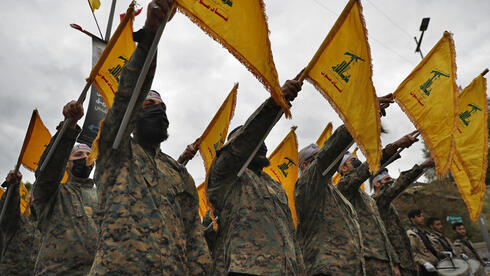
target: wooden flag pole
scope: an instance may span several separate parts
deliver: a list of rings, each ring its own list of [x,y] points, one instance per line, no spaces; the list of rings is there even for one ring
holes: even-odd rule
[[[137,80],[137,82],[133,90],[131,98],[125,113],[117,134],[113,144],[113,149],[117,149],[121,142],[122,137],[129,123],[130,118],[135,106],[137,100],[141,92],[141,88],[143,84],[157,50],[158,44],[162,35],[171,13],[170,11],[166,13],[166,17],[162,23],[159,27],[155,35],[154,39],[146,57],[143,67]]]
[[[481,76],[485,76],[489,71],[489,70],[487,67],[481,74]]]
[[[24,140],[14,171],[15,175],[19,170],[22,162],[23,156],[27,147],[29,141],[33,130],[34,128],[35,120],[37,115],[37,111],[35,108],[32,113],[30,121]],[[2,210],[0,216],[0,225],[2,225],[5,218],[6,209],[10,202],[13,195],[13,190],[14,190],[10,184],[7,188],[7,194],[6,198],[2,207]]]
[[[351,10],[352,6],[359,0],[350,0],[347,4],[338,18],[330,31],[327,35],[311,60],[300,76],[299,81],[304,81],[304,80],[315,64],[318,60],[330,41],[331,41],[333,37],[336,33],[337,31],[340,27],[348,13]]]
[[[354,140],[352,140],[342,151],[336,158],[332,163],[331,162],[329,166],[322,174],[322,176],[326,176],[333,168],[343,157],[345,154],[354,143]]]

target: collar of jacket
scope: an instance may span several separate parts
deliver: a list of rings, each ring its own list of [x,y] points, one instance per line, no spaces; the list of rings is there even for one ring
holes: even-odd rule
[[[71,175],[70,175],[65,185],[70,185],[78,187],[87,188],[92,188],[94,185],[95,184],[93,179],[89,178],[81,178]]]

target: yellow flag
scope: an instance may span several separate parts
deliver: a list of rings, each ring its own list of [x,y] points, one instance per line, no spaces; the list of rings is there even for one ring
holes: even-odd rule
[[[325,142],[332,134],[332,124],[333,123],[329,122],[316,142],[317,145],[321,148]]]
[[[290,132],[276,148],[269,157],[270,165],[263,170],[275,180],[281,183],[287,194],[289,207],[290,208],[295,226],[297,226],[297,217],[294,198],[294,189],[296,181],[298,177],[298,149],[297,138],[295,132],[296,127],[292,127]]]
[[[207,174],[216,155],[216,151],[222,147],[226,139],[228,133],[229,123],[233,117],[236,104],[237,91],[238,87],[238,83],[236,83],[223,103],[220,108],[211,121],[202,135],[199,139],[199,146],[198,146],[200,154],[203,159],[205,169]],[[212,207],[208,200],[206,189],[207,189],[207,183],[205,182],[198,186],[199,204],[199,212],[202,218],[207,210]]]
[[[268,35],[269,33],[263,0],[249,0],[245,1],[223,0],[218,1],[214,0],[176,0],[179,10],[187,16],[205,32],[222,45],[242,63],[246,66],[249,71],[256,76],[261,83],[267,88],[278,105],[282,107],[287,117],[290,117],[289,107],[282,95],[277,73],[273,59],[270,43]]]
[[[23,182],[21,182],[20,185],[19,189],[20,199],[20,204],[21,214],[25,216],[30,216],[30,198],[29,193]]]
[[[371,170],[375,171],[379,170],[381,157],[380,125],[380,111],[375,89],[372,82],[372,69],[370,49],[367,39],[366,30],[362,13],[362,6],[358,0],[350,0],[305,71],[308,73],[307,77],[330,103],[341,118],[355,141],[358,145],[366,158]]]
[[[25,148],[23,152],[21,161],[24,167],[32,171],[36,170],[39,160],[43,152],[51,140],[51,136],[48,130],[45,126],[40,117],[36,108],[32,114],[28,132],[24,143],[26,144]]]
[[[199,200],[199,207],[198,209],[200,217],[203,218],[205,215],[207,211],[207,201],[205,191],[205,183],[203,183],[199,185],[197,189]]]
[[[100,0],[88,0],[90,6],[92,11],[93,11],[100,8],[101,2],[100,4]]]
[[[36,108],[32,114],[31,119],[27,133],[25,138],[23,147],[21,153],[21,162],[24,167],[31,171],[35,171],[37,167],[42,154],[45,149],[49,143],[51,139],[51,135],[41,119]],[[65,183],[68,177],[66,171],[62,181],[62,182]]]
[[[216,155],[216,151],[221,148],[225,141],[228,133],[229,123],[233,117],[236,104],[237,91],[238,87],[238,83],[236,83],[208,126],[199,140],[199,150],[200,154],[203,159],[206,172],[208,172]]]
[[[110,39],[99,60],[91,74],[94,78],[94,84],[106,103],[107,109],[112,106],[114,95],[117,91],[123,66],[128,62],[135,48],[135,43],[133,39],[133,31],[134,9],[133,4],[131,4],[124,18]]]
[[[2,196],[4,192],[5,192],[3,188],[0,188],[0,198]]]
[[[413,123],[422,136],[435,162],[437,176],[441,176],[446,174],[450,166],[454,151],[455,146],[454,141],[454,135],[456,127],[456,115],[458,112],[458,104],[457,87],[455,82],[456,76],[456,68],[454,47],[452,36],[449,32],[445,32],[443,36],[440,40],[394,92],[394,98]]]
[[[483,198],[485,191],[485,179],[487,167],[488,139],[488,128],[487,121],[488,113],[486,91],[486,79],[480,75],[472,81],[470,85],[463,90],[459,97],[459,114],[457,118],[457,130],[455,133],[456,153],[453,158],[453,162],[451,166],[451,172],[454,177],[459,190],[468,208],[470,214],[470,218],[475,221],[479,218],[483,204]]]

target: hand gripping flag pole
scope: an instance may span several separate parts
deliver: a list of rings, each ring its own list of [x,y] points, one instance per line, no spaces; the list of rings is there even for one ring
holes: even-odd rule
[[[168,11],[164,20],[158,29],[155,35],[154,39],[150,48],[144,64],[132,93],[132,95],[117,134],[113,144],[113,149],[117,149],[121,141],[123,135],[128,125],[130,118],[135,106],[137,100],[141,92],[141,88],[143,84],[157,50],[158,44],[162,35],[171,13]]]

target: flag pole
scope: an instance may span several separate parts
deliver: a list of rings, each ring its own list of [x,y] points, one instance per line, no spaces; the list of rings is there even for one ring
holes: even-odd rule
[[[142,69],[139,76],[136,84],[133,90],[131,98],[118,131],[113,144],[112,148],[117,150],[121,141],[123,135],[128,125],[129,121],[137,100],[141,92],[141,88],[143,84],[157,50],[157,47],[166,25],[170,16],[171,12],[168,11],[164,20],[159,27],[156,33],[153,41],[146,58]]]
[[[32,113],[30,121],[24,140],[14,171],[14,175],[15,173],[16,175],[20,168],[21,163],[31,135],[34,127],[36,116],[38,113],[36,109],[34,109]],[[1,226],[5,218],[6,209],[10,202],[13,195],[13,192],[12,185],[7,186],[7,194],[6,198],[2,207],[2,210],[0,216],[0,224]]]
[[[100,35],[102,39],[103,38],[102,31],[101,33],[100,27],[96,18],[94,11],[94,9],[93,9],[91,4],[89,0],[87,0],[87,4],[88,3],[92,14],[94,19]]]
[[[269,126],[266,132],[261,139],[253,151],[248,158],[239,171],[236,177],[240,177],[253,159],[268,135],[274,126],[279,120],[283,114],[284,112],[280,109],[277,114],[273,121]]]
[[[311,70],[322,54],[326,47],[330,42],[345,19],[345,18],[352,7],[358,0],[350,0],[345,7],[328,34],[327,35],[309,63],[300,76],[299,81],[302,82],[306,77]]]
[[[486,75],[489,71],[489,70],[487,67],[481,74],[482,77]]]
[[[110,13],[106,30],[105,40],[106,42],[109,41],[112,27],[115,10],[115,8],[117,0],[113,0],[111,6],[111,8]]]
[[[322,174],[322,176],[326,176],[335,165],[342,159],[345,154],[354,143],[354,140],[352,140],[342,151],[336,158],[332,163],[331,162],[329,166]]]

